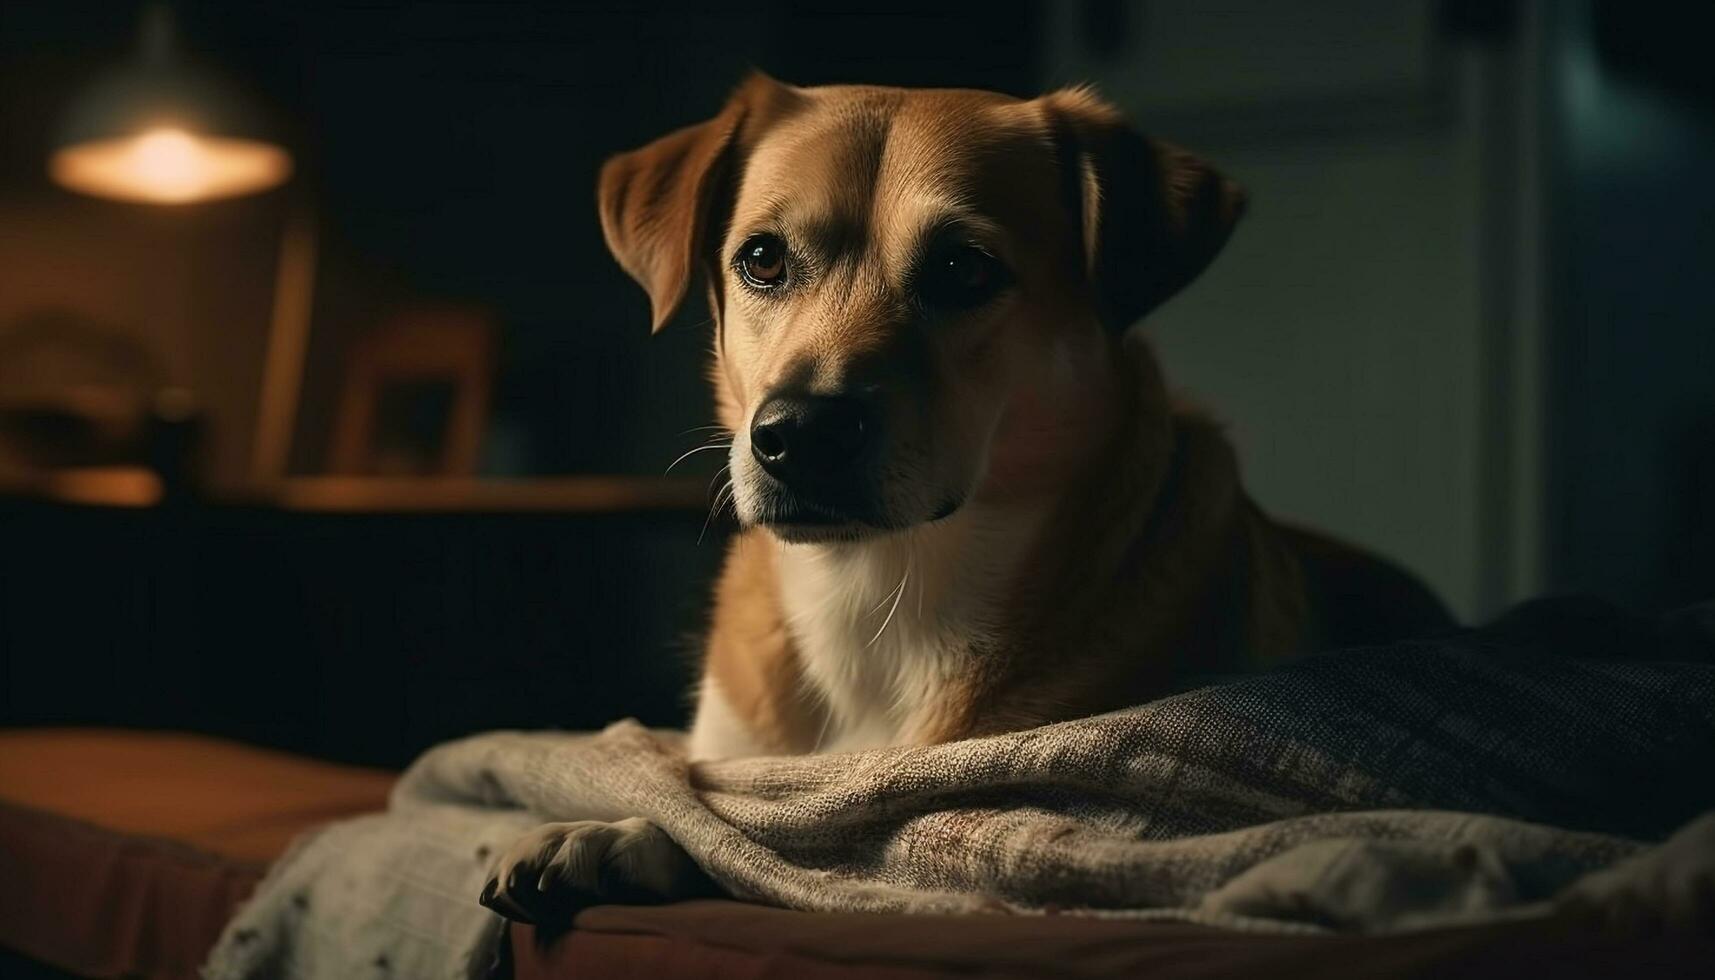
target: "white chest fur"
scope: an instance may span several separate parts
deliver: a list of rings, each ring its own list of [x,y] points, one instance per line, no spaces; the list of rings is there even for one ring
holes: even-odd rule
[[[840,544],[782,545],[779,573],[782,602],[807,683],[827,708],[827,723],[815,749],[821,751],[855,750],[910,742],[947,693],[949,682],[970,669],[970,659],[993,632],[1025,551],[1041,525],[1039,514],[972,506],[940,522],[872,540]]]

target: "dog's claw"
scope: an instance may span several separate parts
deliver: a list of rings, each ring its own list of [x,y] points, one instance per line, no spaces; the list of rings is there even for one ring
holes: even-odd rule
[[[499,891],[499,879],[490,879],[479,899],[479,904],[511,920],[529,923],[534,922],[528,912],[510,900],[507,895]]]

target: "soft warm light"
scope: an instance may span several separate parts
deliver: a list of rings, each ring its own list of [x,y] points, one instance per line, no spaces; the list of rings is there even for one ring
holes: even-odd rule
[[[95,196],[158,204],[188,203],[257,192],[283,183],[291,173],[291,157],[278,146],[256,141],[200,136],[181,129],[163,127],[124,137],[76,144],[56,152],[49,165],[52,179],[68,189]]]

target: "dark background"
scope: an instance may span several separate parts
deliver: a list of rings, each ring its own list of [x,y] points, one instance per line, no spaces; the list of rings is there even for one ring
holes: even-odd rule
[[[1209,279],[1164,312],[1158,329],[1169,371],[1229,417],[1262,505],[1379,547],[1418,569],[1468,618],[1540,592],[1591,591],[1644,611],[1715,595],[1715,297],[1715,127],[1694,4],[1632,3],[1305,4],[1185,14],[1187,3],[780,4],[183,2],[174,5],[186,47],[254,90],[296,153],[299,175],[285,191],[174,212],[77,198],[48,184],[43,167],[57,119],[84,83],[131,51],[138,12],[130,3],[24,0],[0,5],[0,330],[68,308],[141,338],[210,408],[210,491],[198,504],[123,512],[13,498],[0,503],[0,716],[9,723],[92,722],[203,728],[344,758],[399,764],[431,740],[485,727],[597,724],[626,713],[673,724],[721,535],[697,544],[703,515],[295,514],[242,503],[223,491],[245,454],[279,220],[293,202],[311,202],[323,228],[315,330],[293,461],[296,472],[319,471],[345,344],[392,304],[421,298],[475,302],[496,312],[504,339],[485,471],[493,475],[660,472],[709,418],[700,309],[651,338],[644,298],[607,256],[594,218],[593,177],[606,156],[712,114],[750,66],[799,84],[851,81],[992,88],[1025,96],[1093,75],[1134,116],[1230,165],[1256,193],[1252,223]],[[1308,54],[1270,62],[1294,42]]]

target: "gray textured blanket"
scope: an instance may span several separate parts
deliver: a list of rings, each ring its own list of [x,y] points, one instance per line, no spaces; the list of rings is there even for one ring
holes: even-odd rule
[[[968,742],[846,755],[745,760],[687,767],[674,737],[622,722],[599,734],[495,733],[440,746],[417,762],[397,787],[390,812],[332,826],[297,844],[227,930],[206,968],[209,976],[480,976],[492,957],[502,921],[476,903],[492,855],[536,821],[646,816],[670,833],[724,889],[739,897],[801,909],[1014,912],[1070,907],[1096,914],[1182,918],[1248,929],[1385,931],[1540,913],[1570,899],[1601,902],[1643,880],[1660,893],[1663,866],[1715,881],[1715,818],[1691,822],[1715,802],[1715,665],[1566,659],[1499,633],[1471,633],[1443,640],[1325,656],[1273,674],[1200,690],[1108,715]],[[1687,823],[1665,862],[1659,842]]]

